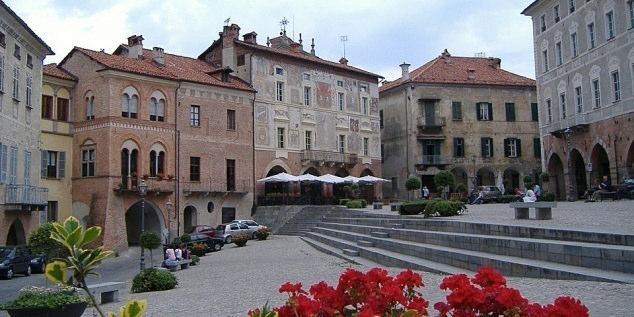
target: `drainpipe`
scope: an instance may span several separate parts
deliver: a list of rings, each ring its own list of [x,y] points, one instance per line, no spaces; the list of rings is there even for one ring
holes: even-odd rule
[[[175,174],[176,184],[175,183],[176,191],[174,209],[175,214],[174,216],[176,220],[177,226],[177,237],[180,236],[180,216],[179,218],[180,210],[180,133],[178,123],[178,110],[180,103],[178,100],[178,96],[180,88],[181,88],[182,82],[179,82],[178,86],[175,92],[175,104],[175,143],[176,151],[175,155],[176,159],[176,170]]]
[[[252,212],[252,216],[254,215],[257,209],[257,197],[256,178],[255,163],[256,165],[255,158],[256,154],[255,145],[255,104],[256,92],[254,92],[253,95],[251,114],[252,122],[252,134],[251,132],[252,140],[252,181],[253,195]],[[252,71],[253,61],[252,54],[249,54],[249,83],[252,87],[253,79],[253,75]]]
[[[614,142],[614,159],[615,167],[616,179],[614,180],[614,184],[618,184],[619,182],[619,169],[618,162],[617,143],[617,134],[616,136],[615,134],[613,144]]]

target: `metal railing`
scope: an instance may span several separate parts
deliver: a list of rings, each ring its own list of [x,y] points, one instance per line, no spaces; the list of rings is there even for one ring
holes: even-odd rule
[[[303,150],[301,154],[302,160],[306,161],[321,162],[346,163],[344,164],[356,164],[359,159],[357,154],[349,153],[344,153],[332,151],[310,150]]]
[[[424,165],[440,165],[447,164],[447,160],[444,156],[438,155],[423,155],[421,164]]]
[[[201,179],[201,181],[193,181],[181,182],[182,191],[186,193],[200,193],[223,192],[237,192],[244,193],[249,192],[253,190],[253,185],[252,181],[247,179],[235,180],[235,183],[228,182],[223,179]]]
[[[7,184],[5,187],[5,204],[10,205],[47,205],[48,201],[48,189],[46,188],[36,186],[26,185]]]
[[[444,117],[434,117],[430,118],[422,117],[418,117],[417,120],[417,124],[420,128],[424,129],[433,128],[438,128],[442,127],[446,125],[446,118]]]

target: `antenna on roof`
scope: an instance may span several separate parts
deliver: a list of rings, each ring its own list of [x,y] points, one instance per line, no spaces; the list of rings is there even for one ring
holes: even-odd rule
[[[474,55],[474,57],[480,58],[484,58],[486,57],[486,53],[484,52],[476,52]]]
[[[281,27],[281,31],[282,31],[280,35],[286,35],[286,26],[289,22],[285,17],[279,22]]]
[[[230,22],[230,17],[228,17],[228,18],[224,20],[225,26],[228,26]]]
[[[346,46],[345,44],[348,40],[348,36],[346,35],[341,35],[340,38],[340,40],[343,44],[343,58],[347,57],[346,56]]]
[[[295,35],[294,25],[295,26],[294,20],[294,16],[293,14],[292,21],[292,38],[294,42],[295,39],[294,37]]]

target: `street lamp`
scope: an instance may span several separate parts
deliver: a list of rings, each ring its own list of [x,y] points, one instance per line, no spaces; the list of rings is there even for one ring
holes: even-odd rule
[[[145,196],[147,192],[148,187],[144,180],[141,180],[138,186],[137,187],[139,196],[141,197],[141,223],[140,221],[141,228],[140,233],[139,242],[141,242],[141,236],[143,235],[144,231],[144,218],[145,200]],[[140,269],[142,272],[145,268],[145,264],[144,249],[141,245],[140,265]]]
[[[168,234],[166,238],[167,239],[166,244],[168,244],[171,238],[171,213],[173,209],[173,204],[170,199],[166,202],[166,206],[168,218]]]
[[[571,137],[573,133],[573,130],[568,127],[563,132],[566,143],[566,151],[568,174],[569,175],[568,180],[568,195],[567,199],[570,201],[574,201],[574,188],[571,175],[572,172],[572,168],[571,155],[570,151],[572,147],[571,142]]]

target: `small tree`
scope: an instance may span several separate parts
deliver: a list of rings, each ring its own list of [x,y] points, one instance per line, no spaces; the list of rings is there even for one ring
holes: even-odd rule
[[[63,245],[56,241],[51,238],[51,233],[53,230],[53,226],[50,222],[42,225],[36,229],[31,233],[29,237],[28,242],[29,247],[34,254],[38,254],[42,253],[46,254],[48,259],[58,258],[67,256],[67,253]]]
[[[141,248],[148,249],[150,252],[151,259],[150,257],[152,267],[154,267],[153,262],[153,249],[157,249],[161,244],[162,242],[160,237],[156,232],[152,231],[147,231],[142,234],[140,238],[140,244]]]
[[[531,175],[525,175],[523,179],[524,184],[525,188],[529,189],[533,183],[533,179]]]
[[[410,176],[406,181],[405,186],[408,191],[408,193],[412,193],[410,192],[418,190],[421,188],[421,182],[419,178],[415,176]]]
[[[443,197],[444,195],[445,197],[449,187],[453,187],[455,184],[455,178],[453,174],[451,172],[447,171],[439,171],[434,177],[434,182],[438,187],[442,187],[443,189]]]
[[[188,234],[183,234],[180,238],[180,242],[185,244],[189,244],[187,243],[191,242],[191,236]]]

